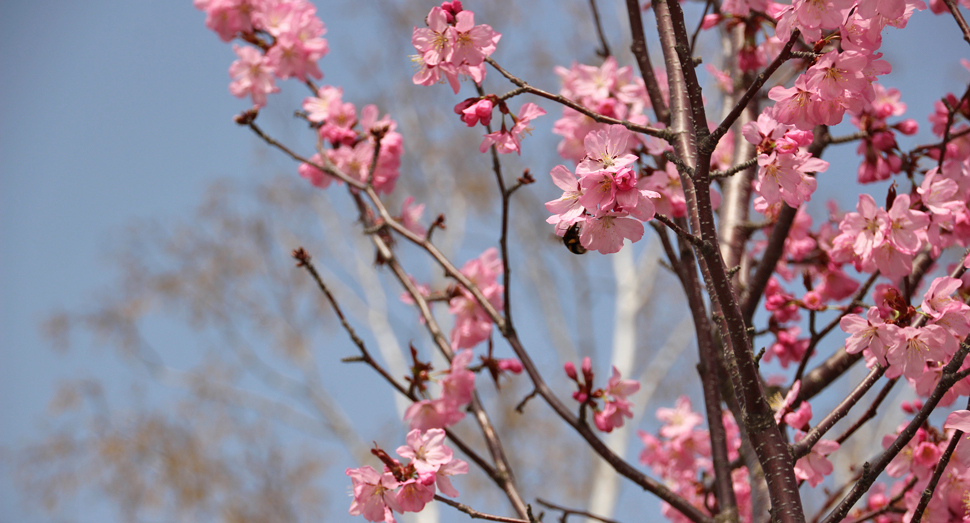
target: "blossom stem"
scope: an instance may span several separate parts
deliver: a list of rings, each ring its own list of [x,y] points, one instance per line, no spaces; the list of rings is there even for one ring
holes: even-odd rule
[[[869,373],[856,387],[853,391],[842,400],[839,405],[828,414],[799,441],[792,446],[792,453],[795,460],[799,459],[809,454],[813,446],[839,421],[846,416],[849,412],[878,381],[887,370],[881,366],[876,366]]]

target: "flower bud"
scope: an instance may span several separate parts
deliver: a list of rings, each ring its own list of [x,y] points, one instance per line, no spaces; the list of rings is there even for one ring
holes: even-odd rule
[[[564,369],[568,377],[575,381],[578,378],[575,366],[572,362],[566,362],[564,365]]]

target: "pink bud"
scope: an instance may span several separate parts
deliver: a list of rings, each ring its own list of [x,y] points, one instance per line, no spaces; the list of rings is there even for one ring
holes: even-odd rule
[[[523,368],[522,364],[519,360],[512,358],[507,359],[503,359],[499,360],[498,364],[498,368],[501,370],[510,372],[514,374],[518,374],[522,372]],[[573,369],[574,374],[576,369]]]
[[[593,374],[591,366],[591,359],[588,357],[584,357],[583,361],[581,366],[585,382],[587,386],[591,386],[593,378]]]
[[[575,381],[577,378],[577,372],[573,363],[571,362],[566,362],[564,366],[565,371],[568,377]]]
[[[702,29],[706,30],[711,28],[717,25],[721,21],[723,17],[718,14],[709,14],[703,17],[702,24]]]
[[[888,151],[892,149],[897,145],[894,137],[891,132],[876,132],[873,136],[871,140],[874,148],[881,151]]]
[[[894,125],[895,128],[905,135],[915,135],[918,131],[918,123],[913,119],[907,119]]]
[[[615,182],[618,191],[628,191],[636,188],[637,177],[633,170],[627,167],[620,170],[615,176]]]
[[[819,292],[813,290],[806,293],[803,297],[802,301],[805,307],[810,310],[815,310],[817,311],[823,308],[822,298]]]

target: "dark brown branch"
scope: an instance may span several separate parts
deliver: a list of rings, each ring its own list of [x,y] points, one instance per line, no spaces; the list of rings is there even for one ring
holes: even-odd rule
[[[856,523],[861,523],[886,513],[894,510],[893,504],[894,505],[902,500],[906,495],[915,485],[918,479],[915,476],[907,482],[903,489],[889,500],[885,506],[861,514],[853,520]]]
[[[502,203],[501,222],[501,229],[499,242],[503,267],[503,282],[504,286],[503,299],[504,316],[510,329],[512,325],[511,310],[511,273],[508,244],[508,238],[511,190],[507,190],[502,172],[501,162],[495,144],[492,144],[490,148],[492,163],[492,169],[495,175]],[[476,86],[480,96],[485,96],[484,91],[481,86]],[[492,133],[492,128],[489,122],[486,126],[488,133]]]
[[[851,426],[835,440],[841,445],[846,440],[867,422],[875,417],[881,404],[898,381],[898,377],[890,380],[885,384],[864,414]]]
[[[813,332],[804,358],[802,359],[793,379],[793,383],[802,379],[809,357],[822,339],[838,325],[843,317],[855,309],[879,276],[879,272],[877,269],[853,295],[849,301],[841,310],[839,315],[831,320],[821,331]]]
[[[754,157],[730,168],[722,171],[714,171],[710,173],[710,177],[714,179],[729,177],[733,175],[757,164],[758,158]]]
[[[662,214],[656,214],[655,219],[669,228],[681,238],[687,241],[692,245],[698,248],[706,248],[703,241],[698,237],[692,234],[681,227],[671,220],[666,216]]]
[[[385,379],[393,388],[412,401],[420,400],[400,383],[372,357],[363,341],[346,319],[338,303],[322,279],[312,263],[310,255],[301,247],[293,251],[293,256],[298,262],[297,266],[305,268],[311,276],[334,310],[341,324],[362,355],[347,361],[359,361],[367,364]],[[495,469],[452,432],[446,429],[449,439],[468,457],[496,482],[499,476]]]

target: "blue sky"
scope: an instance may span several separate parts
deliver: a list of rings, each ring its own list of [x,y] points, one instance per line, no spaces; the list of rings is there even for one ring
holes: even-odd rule
[[[227,68],[235,55],[203,25],[204,16],[187,1],[159,0],[78,2],[37,0],[0,3],[0,34],[4,34],[4,52],[0,54],[0,201],[0,446],[9,451],[43,433],[45,409],[59,380],[85,375],[125,379],[128,368],[96,351],[75,350],[63,356],[50,350],[38,335],[38,323],[54,310],[83,307],[112,277],[106,253],[127,223],[146,217],[160,222],[187,214],[200,202],[200,194],[216,178],[251,180],[266,174],[253,162],[254,139],[230,121],[246,105],[227,93]],[[896,68],[884,84],[902,89],[904,99],[923,129],[916,141],[927,142],[926,116],[936,95],[963,88],[969,75],[956,61],[970,55],[952,20],[925,12],[915,15],[908,31],[889,30],[883,51]],[[348,11],[337,9],[322,15],[328,26],[332,53],[323,67],[331,84],[350,81],[349,65],[356,58],[348,53],[339,59],[342,43],[354,41],[355,28],[344,20]],[[0,523],[45,521],[43,514],[23,509],[8,473],[0,475]],[[827,175],[854,176],[856,162]],[[820,176],[820,196],[837,194]],[[550,111],[549,125],[558,112]]]

